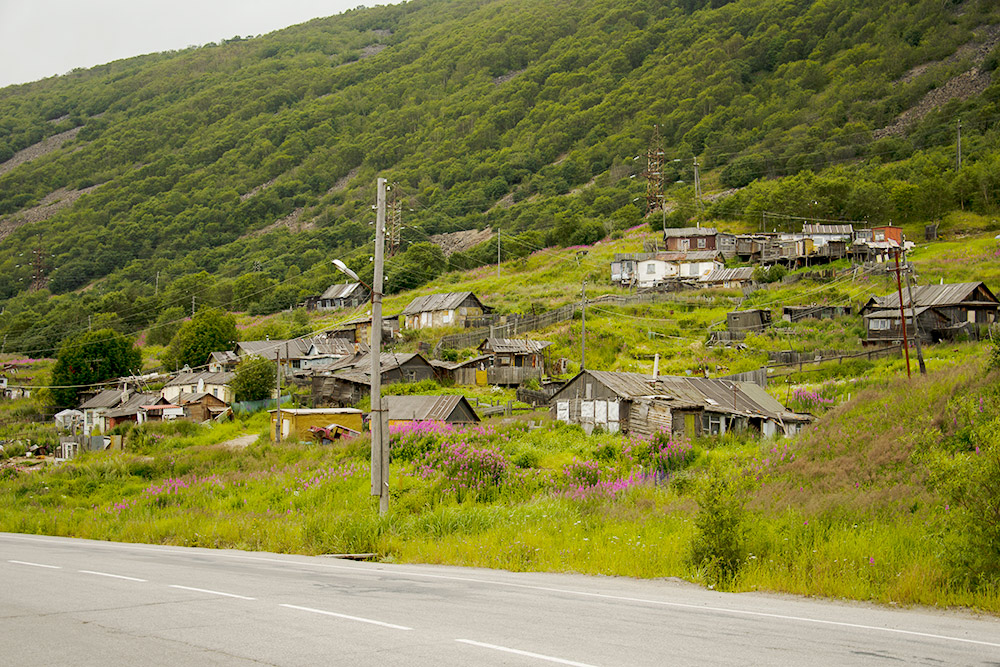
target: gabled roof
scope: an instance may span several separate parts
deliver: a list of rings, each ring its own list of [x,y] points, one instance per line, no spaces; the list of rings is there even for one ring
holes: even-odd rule
[[[365,352],[333,363],[325,367],[324,370],[338,371],[334,375],[342,375],[342,371],[352,371],[366,375],[370,374],[372,361],[369,353]],[[381,370],[384,372],[402,366],[415,359],[430,367],[429,363],[420,353],[410,353],[390,354],[382,353],[379,358]]]
[[[472,422],[478,422],[479,418],[465,397],[461,395],[407,395],[405,396],[387,396],[383,399],[387,402],[390,420],[432,421]]]
[[[954,305],[962,303],[973,305],[995,305],[1000,304],[1000,300],[981,282],[975,282],[914,286],[913,291],[913,301],[917,307],[926,306],[936,307]],[[874,297],[873,304],[881,309],[898,309],[900,305],[898,292],[879,297]],[[970,300],[979,287],[983,289],[987,297],[987,301]],[[910,304],[908,292],[903,292],[903,305],[908,308]]]
[[[111,390],[104,390],[86,401],[79,406],[79,410],[106,408],[110,408],[119,405],[122,401],[123,393],[121,390],[113,389]]]
[[[459,307],[461,303],[471,296],[482,308],[482,302],[470,291],[462,292],[435,294],[418,297],[411,301],[402,312],[403,315],[412,315],[424,312],[429,312],[454,309]]]
[[[737,267],[733,268],[715,269],[705,276],[701,277],[699,282],[718,283],[752,280],[753,276],[753,267]]]
[[[197,385],[200,380],[206,385],[226,385],[235,377],[235,373],[230,371],[214,372],[205,371],[201,372],[195,372],[181,373],[176,377],[167,382],[164,386],[175,386],[192,384]]]
[[[687,228],[668,228],[663,231],[664,238],[680,237],[681,238],[687,237],[708,236],[713,236],[717,234],[717,230],[714,228],[685,227]]]
[[[306,357],[312,342],[312,338],[300,337],[301,338],[274,340],[254,341],[243,341],[236,343],[241,355],[252,355],[264,357],[273,360],[279,353],[283,361],[287,358],[298,359]]]
[[[491,338],[486,339],[479,345],[478,349],[483,350],[487,348],[496,353],[529,354],[533,354],[539,352],[553,343],[549,341],[521,339]]]
[[[481,362],[486,362],[492,358],[488,355],[480,355],[466,360],[453,362],[440,360],[430,360],[429,362],[433,367],[448,370],[454,370],[460,368],[477,365]]]
[[[339,338],[335,338],[321,339],[317,338],[312,340],[309,352],[316,356],[337,355],[350,355],[354,353],[355,349],[355,344],[345,339]]]
[[[335,299],[345,299],[353,297],[363,297],[367,295],[367,289],[358,282],[353,283],[337,284],[332,285],[325,290],[320,298],[332,300]]]
[[[224,404],[226,402],[210,393],[204,392],[199,393],[195,392],[184,392],[179,395],[176,400],[180,406],[191,403],[199,402],[206,399],[211,399],[207,402],[218,402]]]
[[[210,353],[209,359],[209,363],[235,364],[239,362],[240,360],[239,356],[234,352],[228,350],[224,351],[217,351]]]

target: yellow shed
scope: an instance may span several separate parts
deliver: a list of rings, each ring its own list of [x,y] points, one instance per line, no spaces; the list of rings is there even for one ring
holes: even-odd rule
[[[322,427],[327,427],[331,425],[339,425],[360,432],[363,424],[363,414],[361,410],[350,408],[294,408],[280,410],[282,426],[281,435],[282,439],[289,439],[310,440],[313,436],[309,430],[311,426]],[[269,410],[270,418],[270,434],[273,442],[276,438],[277,410]]]

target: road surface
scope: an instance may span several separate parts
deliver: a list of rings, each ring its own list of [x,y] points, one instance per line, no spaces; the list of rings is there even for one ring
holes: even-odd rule
[[[0,533],[0,665],[171,665],[500,665],[529,666],[560,665],[1000,665],[1000,619],[963,613],[897,609],[763,594],[722,594],[682,582],[354,562],[331,558],[119,543]]]

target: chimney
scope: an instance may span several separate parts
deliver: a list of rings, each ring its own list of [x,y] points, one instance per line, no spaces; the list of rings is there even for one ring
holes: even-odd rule
[[[658,378],[659,356],[658,352],[654,356],[654,360],[653,375],[654,379]]]

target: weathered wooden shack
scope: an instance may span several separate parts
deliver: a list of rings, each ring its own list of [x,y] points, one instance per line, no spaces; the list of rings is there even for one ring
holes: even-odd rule
[[[329,310],[341,308],[353,308],[367,302],[371,296],[367,287],[357,282],[334,285],[327,288],[322,295],[306,297],[305,306],[307,310]]]
[[[647,375],[642,374],[584,370],[572,379],[550,399],[550,404],[556,420],[580,425],[588,433],[598,428],[612,432],[619,431],[647,435],[663,432],[676,436],[693,437],[704,434],[723,434],[729,431],[753,430],[766,437],[777,435],[793,436],[805,424],[812,420],[811,416],[788,411],[762,388],[754,383],[731,380]]]
[[[818,304],[806,305],[783,306],[782,311],[782,319],[788,322],[797,322],[804,319],[832,319],[845,316],[850,316],[852,311],[850,306],[841,306]]]
[[[772,322],[772,312],[768,309],[752,309],[748,310],[727,312],[727,330],[730,332],[759,332],[771,326]]]
[[[320,427],[343,426],[355,432],[361,432],[363,425],[363,414],[361,410],[350,408],[322,408],[316,409],[302,408],[280,409],[281,423],[281,439],[300,440],[312,440],[315,436],[309,431],[310,427]],[[269,410],[271,424],[270,429],[270,435],[273,441],[277,438],[278,410]]]
[[[753,276],[753,267],[738,267],[732,268],[715,269],[707,275],[699,278],[699,284],[708,287],[737,288],[748,287],[754,283]]]
[[[403,327],[407,329],[419,329],[432,327],[455,326],[464,327],[465,319],[479,317],[492,310],[484,306],[477,296],[471,292],[463,292],[436,294],[417,297],[406,306],[401,315]]]
[[[718,231],[714,228],[690,227],[686,228],[669,228],[662,231],[666,250],[677,252],[685,252],[699,250],[717,250],[716,236]]]
[[[314,406],[351,406],[370,392],[371,372],[371,356],[365,352],[337,365],[314,373],[311,378],[312,401]],[[435,378],[435,369],[420,353],[380,355],[381,381],[384,385],[395,382],[415,382]]]
[[[544,374],[545,361],[543,352],[552,342],[524,339],[491,338],[486,338],[477,349],[490,359],[487,369],[487,382],[493,385],[516,386],[529,379],[541,380]]]
[[[1000,301],[983,282],[961,283],[917,286],[913,288],[913,300],[912,305],[907,291],[903,290],[903,307],[906,316],[908,338],[912,339],[918,329],[921,341],[934,342],[964,336],[976,339],[985,334],[989,326],[996,322],[1000,308]],[[872,297],[861,310],[865,323],[866,337],[864,342],[870,344],[891,344],[903,342],[902,319],[898,292],[879,297]],[[916,316],[916,329],[913,321]]]

